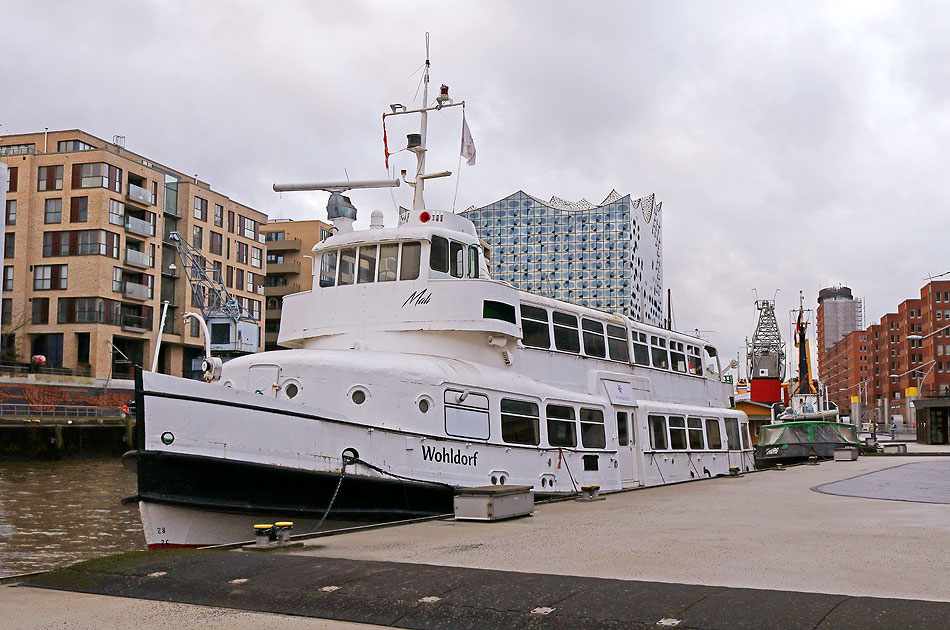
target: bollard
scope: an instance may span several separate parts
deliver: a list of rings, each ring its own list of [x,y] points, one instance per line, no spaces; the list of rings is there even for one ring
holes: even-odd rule
[[[819,463],[817,456],[813,455],[810,455],[807,463],[810,465],[818,465]]]
[[[738,466],[730,466],[729,469],[729,475],[732,476],[736,477],[740,476],[741,472],[741,468]]]
[[[581,495],[577,500],[584,501],[594,501],[600,499],[599,493],[600,487],[599,485],[586,485],[581,487]]]
[[[274,526],[278,543],[286,543],[290,541],[290,537],[293,526],[293,522],[286,521],[284,522],[276,522]]]
[[[266,546],[270,544],[274,533],[274,526],[271,524],[255,524],[254,529],[255,544],[258,546]]]

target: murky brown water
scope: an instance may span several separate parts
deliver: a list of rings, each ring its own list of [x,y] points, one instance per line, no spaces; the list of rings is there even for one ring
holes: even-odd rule
[[[0,576],[5,576],[51,569],[101,555],[144,549],[145,543],[137,506],[122,506],[120,499],[135,492],[135,473],[124,468],[118,458],[31,462],[0,462]]]

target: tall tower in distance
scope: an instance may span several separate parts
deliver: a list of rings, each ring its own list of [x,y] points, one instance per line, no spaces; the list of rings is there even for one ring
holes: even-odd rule
[[[845,286],[837,286],[823,289],[819,292],[818,299],[817,320],[818,352],[820,356],[848,334],[864,328],[864,309],[863,298],[854,298],[851,289]]]

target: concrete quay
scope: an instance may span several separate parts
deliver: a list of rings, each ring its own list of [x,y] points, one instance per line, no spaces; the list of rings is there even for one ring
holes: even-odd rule
[[[239,623],[265,612],[267,624],[278,628],[345,627],[304,625],[318,618],[405,628],[719,628],[723,629],[904,628],[950,628],[950,557],[944,552],[950,529],[950,456],[864,457],[854,462],[829,462],[610,495],[605,501],[586,503],[568,501],[539,506],[533,517],[494,523],[437,521],[309,539],[302,548],[259,555],[236,551],[178,551],[139,553],[95,560],[33,578],[25,583],[45,588],[0,588],[0,609],[17,600],[26,612],[24,628],[42,627],[29,619],[49,618],[63,597],[77,614],[75,627],[115,627],[101,621],[107,611],[126,610],[129,602],[142,603],[143,627],[162,627],[162,605],[182,620],[221,616]],[[119,596],[85,604],[89,596],[63,590]],[[211,606],[191,609],[184,604]]]

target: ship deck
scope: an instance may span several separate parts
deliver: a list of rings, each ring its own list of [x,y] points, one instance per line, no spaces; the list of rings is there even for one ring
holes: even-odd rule
[[[141,553],[96,560],[32,578],[26,584],[75,592],[53,594],[33,588],[0,588],[0,607],[56,621],[54,598],[77,598],[69,610],[80,611],[92,593],[174,602],[164,606],[204,605],[191,614],[236,622],[260,612],[273,613],[270,624],[280,628],[349,627],[313,618],[401,627],[655,628],[662,619],[681,628],[941,628],[950,625],[950,556],[942,552],[950,535],[950,455],[933,456],[865,456],[854,462],[828,462],[614,494],[598,502],[567,501],[537,506],[535,516],[493,523],[441,520],[307,539],[303,547],[259,555],[238,551],[177,551]],[[109,598],[89,608],[89,616],[127,605],[128,600]]]

